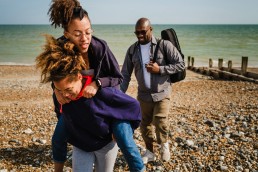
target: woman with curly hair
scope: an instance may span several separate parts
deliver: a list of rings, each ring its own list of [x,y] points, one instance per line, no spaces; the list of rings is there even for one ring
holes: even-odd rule
[[[58,40],[50,36],[47,36],[47,43],[44,50],[36,59],[36,67],[41,70],[41,82],[43,83],[52,82],[55,89],[62,95],[70,100],[70,102],[65,104],[60,104],[54,97],[55,110],[57,114],[63,116],[69,137],[67,141],[73,145],[73,153],[72,157],[73,171],[84,171],[88,172],[93,171],[93,168],[100,172],[112,172],[117,154],[118,148],[112,138],[113,122],[119,120],[127,120],[134,130],[137,128],[141,120],[141,113],[139,104],[137,100],[127,95],[114,87],[105,87],[100,90],[91,98],[82,97],[85,88],[92,83],[93,76],[92,74],[82,75],[83,70],[86,74],[89,70],[89,65],[75,46],[70,41]],[[126,139],[126,135],[121,136]]]
[[[122,81],[122,77],[119,66],[113,54],[107,45],[106,42],[92,35],[91,23],[87,12],[81,7],[79,2],[75,0],[53,0],[49,12],[51,24],[57,27],[62,27],[64,30],[64,36],[58,39],[64,41],[68,40],[73,43],[80,53],[85,63],[89,66],[90,72],[93,75],[92,82],[85,86],[81,94],[86,98],[94,98],[100,89],[107,87],[113,87],[119,89],[119,85]],[[112,131],[117,143],[123,154],[128,164],[130,171],[144,171],[144,166],[138,149],[133,139],[133,131],[130,122],[123,120],[112,120]],[[70,137],[70,133],[66,132],[67,128],[65,125],[67,123],[63,116],[57,113],[58,121],[52,139],[52,144],[53,156],[55,163],[55,171],[62,171],[66,160],[67,148],[67,144],[66,140]],[[53,96],[61,105],[69,104],[72,99],[69,97],[65,96],[64,92],[60,92],[52,83],[54,92]],[[82,75],[89,73],[89,72],[81,71]]]

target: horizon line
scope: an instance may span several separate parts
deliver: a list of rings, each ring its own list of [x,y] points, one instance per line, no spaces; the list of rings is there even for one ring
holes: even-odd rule
[[[257,23],[193,23],[185,24],[187,23],[182,24],[181,22],[181,24],[177,23],[152,23],[152,25],[258,25]],[[38,23],[34,24],[30,23],[25,24],[23,23],[15,23],[11,24],[10,22],[10,24],[6,23],[0,23],[0,25],[48,25],[52,26],[51,25],[50,23]],[[122,24],[112,23],[114,24],[108,23],[102,23],[104,24],[98,23],[92,23],[92,25],[135,25],[135,23],[133,24],[128,23],[130,24]]]

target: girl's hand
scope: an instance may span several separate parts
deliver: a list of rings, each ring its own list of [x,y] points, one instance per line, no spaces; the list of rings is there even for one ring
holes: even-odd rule
[[[99,86],[97,86],[95,81],[93,81],[93,82],[86,86],[83,92],[83,96],[87,98],[91,98],[97,93],[98,87]]]

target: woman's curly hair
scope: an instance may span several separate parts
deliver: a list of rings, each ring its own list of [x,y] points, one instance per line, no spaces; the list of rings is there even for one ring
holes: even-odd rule
[[[49,17],[50,15],[50,19],[51,25],[53,25],[56,27],[61,27],[67,30],[67,27],[70,22],[73,18],[80,18],[80,21],[85,15],[90,21],[87,11],[82,8],[79,1],[75,0],[52,0],[52,3],[48,12]]]
[[[89,69],[89,63],[88,59],[84,59],[77,49],[75,45],[69,41],[65,40],[60,40],[62,39],[56,40],[53,36],[47,35],[46,36],[46,43],[43,51],[40,55],[36,57],[36,68],[41,70],[41,83],[45,83],[53,81],[59,81],[63,79],[69,75],[71,76],[73,75],[77,75],[81,70],[85,70]]]

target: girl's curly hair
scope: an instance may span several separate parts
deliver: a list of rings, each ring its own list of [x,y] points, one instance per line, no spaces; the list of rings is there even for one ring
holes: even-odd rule
[[[36,68],[41,70],[41,83],[45,83],[53,81],[59,81],[63,79],[68,76],[77,75],[81,70],[85,70],[89,69],[89,63],[88,59],[84,59],[77,49],[75,45],[69,41],[65,40],[60,40],[62,39],[56,40],[53,36],[47,35],[46,36],[46,43],[43,51],[40,55],[36,57]]]
[[[51,25],[53,25],[56,27],[61,27],[67,30],[67,27],[70,22],[73,18],[80,18],[80,21],[85,15],[90,21],[87,11],[82,8],[79,1],[75,0],[52,0],[52,3],[48,12],[49,17],[50,15],[50,19]]]

